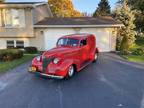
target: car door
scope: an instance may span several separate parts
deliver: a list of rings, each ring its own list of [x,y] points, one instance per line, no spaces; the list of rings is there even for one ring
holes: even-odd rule
[[[87,37],[86,39],[82,39],[80,42],[80,46],[81,60],[81,64],[84,65],[89,59],[89,48],[87,40]]]

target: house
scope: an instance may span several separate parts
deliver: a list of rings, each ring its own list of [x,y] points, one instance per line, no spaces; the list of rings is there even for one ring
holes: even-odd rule
[[[41,20],[45,19],[45,17],[52,17],[52,14],[47,3],[43,2],[8,2],[4,3],[1,3],[0,6],[0,49],[16,47],[19,48],[23,48],[29,46],[30,46],[31,42],[30,43],[31,38],[33,38],[35,37],[34,32],[34,24],[40,21]]]
[[[0,4],[0,48],[9,48],[14,47],[21,48],[29,46],[33,46],[37,47],[40,51],[42,51],[50,49],[56,45],[56,42],[58,38],[64,35],[79,33],[88,33],[93,34],[96,36],[96,40],[98,47],[102,53],[103,52],[115,51],[116,47],[116,43],[117,29],[124,25],[110,17],[101,17],[94,18],[90,17],[70,18],[59,18],[53,17],[50,9],[46,2],[36,2],[38,3],[30,2],[8,2],[6,3]]]
[[[40,21],[34,25],[35,31],[35,36],[36,36],[35,40],[36,40],[38,44],[33,44],[33,46],[37,46],[39,49],[46,50],[50,49],[55,46],[57,39],[62,36],[65,35],[79,33],[87,33],[94,34],[96,37],[97,46],[101,52],[105,52],[114,51],[116,50],[116,44],[117,30],[122,26],[124,26],[121,23],[115,20],[111,17],[99,17],[95,18],[91,17],[82,17],[78,18],[45,18],[44,20]],[[38,42],[40,39],[44,41],[40,43],[38,43]]]

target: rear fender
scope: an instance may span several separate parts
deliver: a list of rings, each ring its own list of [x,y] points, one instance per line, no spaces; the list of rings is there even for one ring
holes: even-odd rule
[[[95,53],[99,53],[99,52],[98,48],[94,48],[96,49],[92,52],[91,51],[90,58],[92,60],[93,60],[95,55]]]

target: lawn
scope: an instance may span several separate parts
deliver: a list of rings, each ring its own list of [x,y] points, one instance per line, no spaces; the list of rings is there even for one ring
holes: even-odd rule
[[[135,62],[143,62],[144,64],[144,56],[136,55],[122,55],[122,57],[130,61]],[[130,51],[132,52],[138,48],[144,48],[144,37],[142,38],[143,37],[138,37],[136,41],[136,45],[131,48]]]
[[[24,56],[20,59],[15,60],[10,62],[0,62],[0,73],[2,73],[14,68],[17,67],[17,66],[22,64],[32,59],[35,55],[31,54],[24,54]]]
[[[144,56],[140,56],[132,55],[123,55],[122,57],[130,61],[135,62],[143,62],[144,64]]]

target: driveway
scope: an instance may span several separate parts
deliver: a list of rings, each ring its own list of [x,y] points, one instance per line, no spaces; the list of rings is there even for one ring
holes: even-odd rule
[[[27,68],[30,62],[20,66],[3,75],[0,76],[0,108],[144,108],[144,65],[140,64],[133,63],[127,62],[118,57],[117,55],[109,53],[101,53],[98,62],[95,64],[91,64],[70,80],[57,80],[42,78],[27,72]]]

